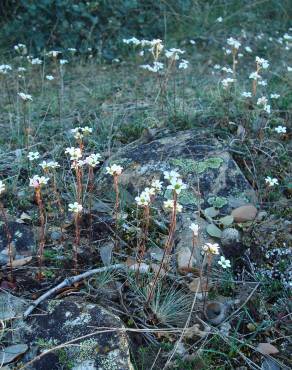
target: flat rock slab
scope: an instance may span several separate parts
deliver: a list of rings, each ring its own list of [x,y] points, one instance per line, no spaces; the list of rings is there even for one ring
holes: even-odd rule
[[[134,197],[149,184],[153,178],[163,180],[163,171],[170,170],[177,170],[181,175],[190,188],[180,193],[179,202],[189,209],[196,209],[199,199],[196,193],[199,181],[202,207],[205,208],[213,205],[229,213],[235,207],[250,203],[255,203],[256,199],[255,192],[227,150],[214,138],[207,133],[198,133],[194,130],[177,133],[173,136],[163,137],[148,143],[134,142],[119,151],[115,156],[111,157],[106,165],[114,163],[122,165],[124,170],[120,177],[121,193],[125,201],[134,201]],[[111,198],[109,183],[112,179],[101,175],[101,186]],[[168,199],[171,195],[171,191],[166,191],[163,196]]]
[[[85,336],[85,338],[79,339],[61,349],[46,355],[31,365],[28,369],[43,370],[49,370],[62,368],[67,369],[108,370],[106,369],[121,370],[128,370],[133,369],[130,360],[128,343],[126,334],[122,330],[124,327],[120,319],[100,306],[82,301],[81,299],[72,297],[64,300],[53,300],[43,304],[40,308],[39,315],[33,316],[26,321],[29,328],[22,335],[24,341],[29,344],[30,349],[23,359],[23,363],[27,362],[32,359],[42,351],[78,338]],[[103,333],[90,335],[98,330],[103,331]],[[118,330],[108,331],[105,329],[116,328]]]
[[[131,143],[122,149],[106,162],[98,183],[103,196],[114,201],[114,194],[111,176],[105,175],[105,167],[113,163],[121,165],[124,169],[120,177],[120,193],[122,202],[135,205],[135,197],[146,187],[150,185],[152,179],[164,180],[163,171],[176,170],[181,174],[184,182],[188,185],[188,189],[182,191],[179,197],[179,201],[183,206],[183,211],[179,216],[177,227],[177,249],[192,245],[192,235],[189,229],[190,222],[198,222],[195,215],[199,202],[202,209],[212,206],[220,210],[220,214],[227,215],[235,208],[248,204],[256,204],[256,196],[255,192],[226,148],[207,132],[198,132],[196,129],[177,133],[172,136],[164,136],[147,143],[139,141]],[[206,222],[201,219],[199,223],[201,228],[201,243],[210,241],[206,231]],[[171,190],[166,190],[157,201],[158,208],[162,205],[162,201],[172,197]],[[201,258],[198,247],[196,251],[195,261]],[[201,195],[198,196],[198,189]]]

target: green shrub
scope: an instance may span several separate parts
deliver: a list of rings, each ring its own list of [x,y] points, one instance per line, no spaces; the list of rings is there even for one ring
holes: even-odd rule
[[[116,52],[123,38],[135,36],[145,38],[163,37],[166,27],[170,27],[175,20],[178,14],[182,15],[188,11],[191,6],[191,0],[171,0],[166,2],[153,0],[101,0],[97,1],[73,0],[13,0],[7,2],[0,10],[4,24],[2,28],[2,44],[13,45],[20,42],[26,43],[33,52],[52,47],[73,47],[84,53],[91,47],[94,53],[102,53],[104,58],[111,59],[116,56]]]

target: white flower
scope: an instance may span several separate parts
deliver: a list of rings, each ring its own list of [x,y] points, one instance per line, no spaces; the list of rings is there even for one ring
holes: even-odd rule
[[[70,159],[74,161],[75,161],[81,158],[82,157],[82,153],[80,148],[71,147],[67,147],[69,148],[66,148],[65,153],[70,155]]]
[[[30,178],[30,184],[28,184],[32,187],[37,188],[43,185],[46,185],[48,183],[49,179],[48,177],[40,176],[37,175],[33,176],[33,178]]]
[[[288,72],[292,72],[292,67],[288,66],[287,65],[287,70]]]
[[[73,53],[74,53],[78,50],[75,48],[68,48],[67,50]]]
[[[265,86],[267,86],[267,81],[265,80],[259,80],[258,83],[258,85]]]
[[[224,89],[227,89],[228,88],[230,84],[234,83],[236,80],[232,78],[225,78],[227,79],[223,79],[221,82],[223,86]]]
[[[138,38],[133,37],[129,39],[123,39],[123,41],[124,43],[130,45],[128,44],[132,44],[136,46],[137,46],[141,44],[140,40],[136,39]]]
[[[267,98],[263,96],[264,97],[258,98],[257,103],[257,105],[265,106],[267,104],[268,100]]]
[[[166,200],[168,201],[164,201],[163,205],[166,210],[173,210],[174,206],[174,200]],[[182,206],[178,203],[176,203],[176,212],[179,213],[182,211]]]
[[[42,168],[43,170],[54,169],[58,167],[59,167],[61,166],[57,163],[59,162],[53,161],[44,161],[39,164]]]
[[[206,244],[202,246],[202,250],[207,253],[216,255],[219,254],[219,245],[217,243],[211,244],[213,243],[204,243]]]
[[[277,99],[281,96],[280,95],[276,93],[272,93],[271,95],[270,93],[270,98],[273,99]]]
[[[53,80],[54,80],[54,76],[50,75],[46,75],[46,79],[50,81]]]
[[[175,194],[180,194],[182,190],[187,188],[187,185],[183,183],[182,179],[181,178],[178,178],[170,180],[170,185],[167,186],[167,189],[173,190],[177,193]]]
[[[53,51],[49,51],[47,54],[47,55],[55,58],[60,54],[62,53],[60,51],[52,50]]]
[[[83,134],[82,128],[80,127],[76,127],[78,128],[71,129],[71,133],[73,134],[75,139],[82,139],[84,135]]]
[[[182,176],[177,172],[173,170],[169,171],[164,171],[164,178],[165,180],[174,181]]]
[[[86,163],[86,161],[84,160],[74,160],[71,165],[71,168],[76,170],[78,168],[83,167]]]
[[[26,70],[27,69],[23,67],[19,67],[18,70],[18,72],[25,72]]]
[[[252,53],[252,49],[248,46],[246,46],[245,49],[246,52],[251,53]]]
[[[221,70],[227,73],[229,73],[233,74],[233,70],[229,67],[222,67]]]
[[[231,37],[227,39],[227,44],[231,46],[235,49],[239,49],[239,48],[241,45],[241,43],[237,40]]]
[[[217,18],[216,21],[216,22],[221,23],[223,22],[223,16],[222,18],[221,16]]]
[[[256,72],[252,72],[249,76],[249,79],[257,80],[262,78],[259,74],[259,73],[255,71]]]
[[[26,51],[26,45],[24,44],[18,43],[20,44],[14,45],[14,50],[18,52],[24,52],[25,55]]]
[[[292,36],[291,36],[287,33],[286,32],[283,36],[284,39],[290,41],[292,40]]]
[[[224,48],[225,54],[227,55],[229,55],[233,52],[231,51],[233,50]]]
[[[284,126],[278,125],[280,126],[277,126],[274,130],[278,133],[286,133],[287,132],[287,128]]]
[[[39,152],[29,152],[27,156],[27,158],[30,160],[28,161],[33,161],[39,158],[40,156]]]
[[[31,95],[20,92],[19,94],[18,92],[19,97],[24,101],[27,102],[27,101],[31,101],[33,100]]]
[[[1,194],[5,191],[6,187],[3,181],[1,179],[0,182],[0,194]]]
[[[86,156],[85,161],[89,166],[93,167],[95,167],[100,163],[99,159],[101,158],[101,155],[97,153],[98,154],[90,154],[87,158]]]
[[[59,63],[61,64],[59,65],[63,65],[69,63],[68,60],[64,59],[60,59]]]
[[[261,58],[257,56],[256,57],[256,63],[264,69],[267,69],[269,66],[269,62],[263,58]]]
[[[83,208],[83,206],[77,202],[76,202],[69,204],[68,208],[69,212],[72,212],[77,214],[82,212]]]
[[[158,180],[153,180],[151,183],[151,187],[157,192],[161,191],[162,187],[162,182],[161,182]]]
[[[141,194],[135,198],[135,202],[136,201],[138,206],[148,206],[151,200],[150,195],[148,192],[144,191]]]
[[[271,113],[271,106],[268,104],[266,104],[263,109],[269,114]]]
[[[159,71],[164,68],[164,64],[160,62],[153,62],[153,66],[149,65],[150,64],[145,65],[141,65],[141,68],[145,69],[151,72],[157,73]]]
[[[246,98],[251,98],[252,97],[252,93],[250,92],[242,92],[241,96],[242,96]]]
[[[180,63],[179,64],[178,68],[181,69],[187,69],[189,65],[189,62],[186,60],[182,59]]]
[[[192,223],[189,227],[192,231],[194,236],[198,236],[199,229],[199,225],[194,223]]]
[[[82,128],[81,129],[84,135],[88,135],[92,133],[93,131],[93,129],[87,126],[86,126]]]
[[[186,52],[180,49],[172,48],[168,50],[165,50],[165,54],[166,58],[170,58],[175,60],[179,60],[180,56],[180,54],[182,54]]]
[[[109,167],[106,167],[106,171],[108,175],[109,174],[113,176],[117,176],[121,175],[122,171],[123,171],[123,167],[122,167],[118,165],[114,164]]]
[[[272,187],[279,184],[278,179],[276,178],[272,178],[269,176],[265,178],[265,180],[266,184],[270,187]]]
[[[42,64],[42,60],[38,58],[31,58],[33,59],[29,59],[30,63],[33,65],[41,65]]]
[[[151,196],[155,195],[156,191],[155,189],[151,187],[152,188],[146,187],[144,190],[144,192],[150,196]]]
[[[196,43],[196,41],[194,40],[190,40],[190,44],[195,45]]]
[[[219,64],[215,64],[213,68],[217,70],[221,69],[221,66]]]
[[[226,257],[222,256],[221,256],[219,261],[218,262],[219,266],[220,264],[223,269],[230,268],[231,266],[230,260],[224,258]]]

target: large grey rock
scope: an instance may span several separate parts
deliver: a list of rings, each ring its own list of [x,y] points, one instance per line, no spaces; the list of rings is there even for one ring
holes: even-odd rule
[[[193,130],[178,133],[172,136],[164,136],[147,143],[139,141],[132,143],[121,150],[115,155],[109,159],[105,166],[113,163],[120,164],[124,169],[120,179],[121,198],[123,202],[134,203],[135,196],[151,183],[152,178],[163,180],[163,171],[170,170],[176,170],[182,175],[184,182],[188,184],[188,189],[183,191],[179,197],[179,201],[183,206],[183,213],[179,216],[178,225],[178,246],[191,246],[192,237],[189,228],[190,223],[195,221],[195,212],[200,201],[202,209],[212,206],[219,207],[222,215],[230,213],[235,205],[242,205],[256,202],[256,195],[253,189],[227,150],[216,139],[206,132],[198,132]],[[114,193],[112,189],[112,178],[103,171],[99,180],[100,189],[108,199],[114,199]],[[205,231],[206,222],[200,219],[201,231],[201,244],[209,239]],[[158,201],[171,197],[171,192],[166,190]],[[198,183],[199,185],[200,196],[198,196]]]
[[[31,227],[30,226],[13,221],[9,221],[8,226],[12,239],[11,244],[12,242],[13,257],[15,260],[22,259],[26,257],[30,257],[33,255],[35,248],[35,237]],[[0,265],[4,265],[9,262],[8,251],[8,243],[7,234],[3,221],[0,224]]]
[[[247,204],[256,200],[256,196],[254,191],[228,152],[217,140],[206,133],[202,132],[199,135],[195,130],[190,130],[171,136],[163,137],[148,143],[135,142],[122,149],[114,156],[110,158],[109,163],[117,163],[123,166],[124,170],[120,178],[120,182],[123,187],[122,193],[126,192],[130,199],[131,199],[146,186],[148,186],[152,178],[163,178],[163,171],[173,169],[177,169],[185,180],[189,185],[189,189],[182,194],[180,201],[185,207],[195,209],[198,202],[198,197],[194,193],[193,189],[197,190],[198,181],[199,179],[202,205],[209,206],[208,200],[212,203],[216,197],[221,197],[218,201],[222,204],[225,211],[231,211],[232,207],[230,206],[229,201],[234,204],[236,198],[240,204]],[[103,176],[102,188],[107,190],[109,196],[109,177],[105,178]]]
[[[100,306],[86,302],[80,299],[71,297],[63,300],[52,300],[43,304],[38,312],[40,315],[32,316],[27,322],[27,329],[23,330],[22,337],[23,342],[29,343],[30,349],[23,359],[23,363],[32,359],[42,351],[81,337],[86,337],[77,340],[71,345],[67,345],[63,348],[57,351],[50,353],[34,363],[29,369],[42,370],[62,369],[105,370],[109,369],[122,370],[128,370],[133,369],[130,360],[128,343],[126,334],[122,330],[124,327],[120,319]],[[116,328],[117,330],[107,331],[106,328]],[[91,334],[98,331],[101,330],[100,334]]]

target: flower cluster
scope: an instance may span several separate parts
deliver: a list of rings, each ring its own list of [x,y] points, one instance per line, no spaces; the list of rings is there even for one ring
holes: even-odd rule
[[[231,37],[227,39],[227,44],[233,48],[237,50],[240,48],[241,44],[240,42],[232,37]]]
[[[83,127],[77,127],[73,129],[71,129],[71,133],[73,134],[75,139],[82,139],[83,137],[88,135],[92,133],[92,128],[91,128],[87,126]]]
[[[113,176],[117,176],[121,175],[122,171],[123,171],[123,167],[119,166],[120,165],[113,164],[113,165],[106,167],[106,173],[111,175]]]
[[[77,161],[78,160],[82,157],[82,153],[81,149],[77,147],[78,148],[74,147],[68,147],[67,149],[66,147],[65,153],[70,155],[70,159],[73,161]]]
[[[1,66],[0,64],[0,74],[6,74],[13,69],[12,68],[11,66],[6,64],[2,64]]]
[[[91,167],[96,167],[100,162],[101,155],[97,153],[98,154],[93,154],[95,153],[91,154],[87,157],[85,158],[85,162]]]
[[[31,95],[23,93],[24,92],[20,92],[19,94],[18,92],[18,96],[25,102],[32,101],[33,99]]]
[[[170,182],[170,185],[167,186],[167,189],[173,190],[176,194],[180,194],[182,190],[186,189],[187,187],[187,186],[182,180],[180,174],[176,173],[178,172],[173,171],[167,172],[169,171],[165,171],[164,174],[164,178]]]
[[[42,186],[42,185],[46,185],[48,183],[49,179],[50,178],[42,176],[36,175],[34,175],[31,179],[30,177],[30,181],[29,185],[34,188],[38,188]]]
[[[142,193],[138,196],[135,199],[137,203],[138,206],[149,206],[153,197],[154,196],[161,191],[162,187],[162,182],[161,182],[158,180],[153,180],[151,184],[151,187],[146,187]]]
[[[265,180],[266,184],[270,187],[274,187],[274,186],[279,184],[278,179],[276,178],[272,178],[269,176],[265,178]]]
[[[77,214],[82,212],[83,208],[83,206],[77,202],[73,202],[75,203],[70,203],[68,206],[69,213],[70,212]]]
[[[213,255],[218,255],[219,253],[219,245],[217,243],[211,244],[213,243],[205,243],[202,247],[202,249],[205,253]]]
[[[50,169],[55,169],[59,167],[60,167],[59,163],[55,161],[43,161],[43,162],[39,164],[45,172],[46,171]]]
[[[171,200],[164,201],[163,205],[166,211],[167,210],[173,211],[175,204],[174,200],[170,199]],[[181,213],[182,211],[182,205],[180,205],[177,201],[176,203],[176,211],[177,213]]]

